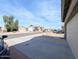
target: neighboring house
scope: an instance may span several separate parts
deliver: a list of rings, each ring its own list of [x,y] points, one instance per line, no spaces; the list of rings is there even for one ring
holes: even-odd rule
[[[48,31],[49,32],[53,32],[53,29],[49,28]]]
[[[74,56],[75,56],[75,59],[78,59],[78,0],[61,0],[61,6],[62,10],[61,8],[62,16],[62,22],[66,23],[64,24],[65,28],[65,38],[68,42],[72,51]]]
[[[53,32],[53,29],[49,28],[45,29],[44,28],[44,32]]]
[[[34,25],[28,27],[28,29],[29,32],[42,32],[43,31],[43,27],[37,26],[32,26]]]
[[[41,32],[43,32],[43,27],[37,26],[35,26],[34,29],[34,31]]]
[[[33,32],[34,30],[34,26],[29,26],[28,29],[29,32]]]
[[[7,32],[7,29],[5,27],[1,27],[1,32]]]
[[[26,28],[22,26],[20,26],[18,30],[20,32],[27,32],[28,31],[27,28]]]

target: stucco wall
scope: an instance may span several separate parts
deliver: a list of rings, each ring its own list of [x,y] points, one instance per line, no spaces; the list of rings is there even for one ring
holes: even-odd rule
[[[74,55],[76,59],[78,59],[78,14],[76,14],[67,24],[67,40],[69,44]]]

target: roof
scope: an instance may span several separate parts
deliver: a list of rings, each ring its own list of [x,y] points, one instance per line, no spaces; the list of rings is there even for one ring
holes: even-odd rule
[[[71,0],[61,0],[61,6],[62,18],[62,22],[64,22],[66,16],[71,2]]]
[[[77,0],[73,1],[75,0],[61,0],[61,15],[62,21],[63,23],[66,19],[67,17],[67,19],[72,17],[70,16],[72,16],[77,12],[78,12],[77,8],[78,10],[78,1]],[[74,13],[74,11],[75,11],[75,12]]]

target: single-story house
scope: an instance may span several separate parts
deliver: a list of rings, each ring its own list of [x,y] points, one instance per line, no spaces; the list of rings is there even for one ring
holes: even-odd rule
[[[64,22],[65,30],[65,39],[67,40],[70,47],[74,56],[75,56],[75,59],[78,59],[78,0],[61,0],[61,12],[62,18],[62,22]]]
[[[19,27],[18,31],[21,32],[27,32],[28,31],[26,27],[20,26]]]

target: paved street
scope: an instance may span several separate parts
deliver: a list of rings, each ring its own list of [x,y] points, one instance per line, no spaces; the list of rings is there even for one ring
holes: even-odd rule
[[[6,41],[10,48],[12,48],[11,51],[11,56],[14,58],[12,59],[16,59],[16,57],[19,59],[74,59],[74,57],[68,44],[67,41],[62,38],[62,37],[49,36],[48,37],[46,33],[41,33],[43,34],[38,34],[22,37],[13,39],[9,40],[11,39],[7,40]],[[16,53],[13,53],[14,52]]]
[[[17,38],[17,37],[23,37],[23,36],[33,35],[33,34],[38,34],[38,33],[19,33],[19,34],[6,34],[8,36],[6,39]],[[2,35],[0,34],[0,38]],[[4,35],[5,35],[5,34]]]

